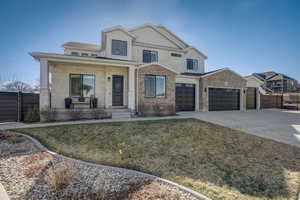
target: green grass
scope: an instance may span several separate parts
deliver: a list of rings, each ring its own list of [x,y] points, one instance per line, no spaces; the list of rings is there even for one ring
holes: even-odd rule
[[[236,199],[257,200],[268,199],[295,200],[299,189],[300,181],[300,149],[292,146],[265,139],[213,124],[194,119],[180,119],[176,120],[145,121],[117,123],[106,123],[35,128],[18,130],[36,138],[50,149],[64,155],[95,163],[129,168],[146,172],[171,180],[218,200],[232,200]]]

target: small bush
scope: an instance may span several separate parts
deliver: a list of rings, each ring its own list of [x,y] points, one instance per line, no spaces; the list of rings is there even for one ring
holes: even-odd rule
[[[171,104],[167,104],[167,105],[157,103],[153,105],[145,105],[144,103],[140,103],[142,104],[139,104],[139,115],[144,117],[155,116],[159,117],[162,116],[166,116],[175,115],[175,106]]]
[[[74,172],[73,167],[71,164],[67,163],[63,163],[58,166],[56,166],[48,170],[48,174],[46,175],[45,180],[50,187],[55,191],[60,190],[68,186],[72,181],[74,177]]]
[[[24,117],[24,122],[36,122],[40,121],[40,114],[38,106],[32,106],[32,107],[28,109]]]
[[[53,158],[49,153],[45,152],[38,152],[25,157],[22,161],[23,161],[26,168],[24,173],[26,177],[30,177],[29,178],[37,176],[43,172],[47,167],[52,160]]]
[[[69,111],[68,114],[70,115],[70,119],[73,120],[80,120],[82,118],[82,114],[81,110],[77,109],[79,110],[75,109],[73,109]]]
[[[47,122],[51,122],[56,120],[57,112],[55,109],[45,109],[40,111],[41,119],[43,121]]]

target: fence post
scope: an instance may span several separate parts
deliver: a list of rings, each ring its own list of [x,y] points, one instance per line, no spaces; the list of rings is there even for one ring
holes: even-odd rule
[[[20,114],[21,116],[20,112],[21,114],[21,108],[20,103],[21,105],[20,101],[21,103],[21,93],[22,92],[18,91],[17,96],[17,121],[20,122],[20,117],[21,119]]]

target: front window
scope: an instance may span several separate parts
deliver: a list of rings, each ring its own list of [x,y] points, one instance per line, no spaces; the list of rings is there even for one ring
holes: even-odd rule
[[[116,40],[112,40],[112,47],[111,51],[112,55],[125,56],[127,56],[127,41]]]
[[[146,75],[145,78],[145,97],[165,97],[165,91],[166,85],[165,80],[165,76],[164,76]]]
[[[196,71],[198,70],[198,60],[196,59],[187,59],[187,70]]]
[[[95,79],[94,75],[75,74],[71,74],[70,77],[70,96],[76,97],[77,96],[90,97],[95,95]]]
[[[146,63],[158,62],[158,53],[157,51],[143,50],[143,62]]]

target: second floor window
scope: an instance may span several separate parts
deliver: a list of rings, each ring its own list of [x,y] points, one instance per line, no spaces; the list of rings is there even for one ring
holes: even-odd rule
[[[196,59],[187,59],[187,70],[196,71],[198,70],[198,60]]]
[[[157,51],[143,50],[143,62],[146,63],[158,62],[158,53]]]
[[[112,44],[111,53],[113,55],[123,56],[127,56],[127,41],[116,40],[112,40]]]

